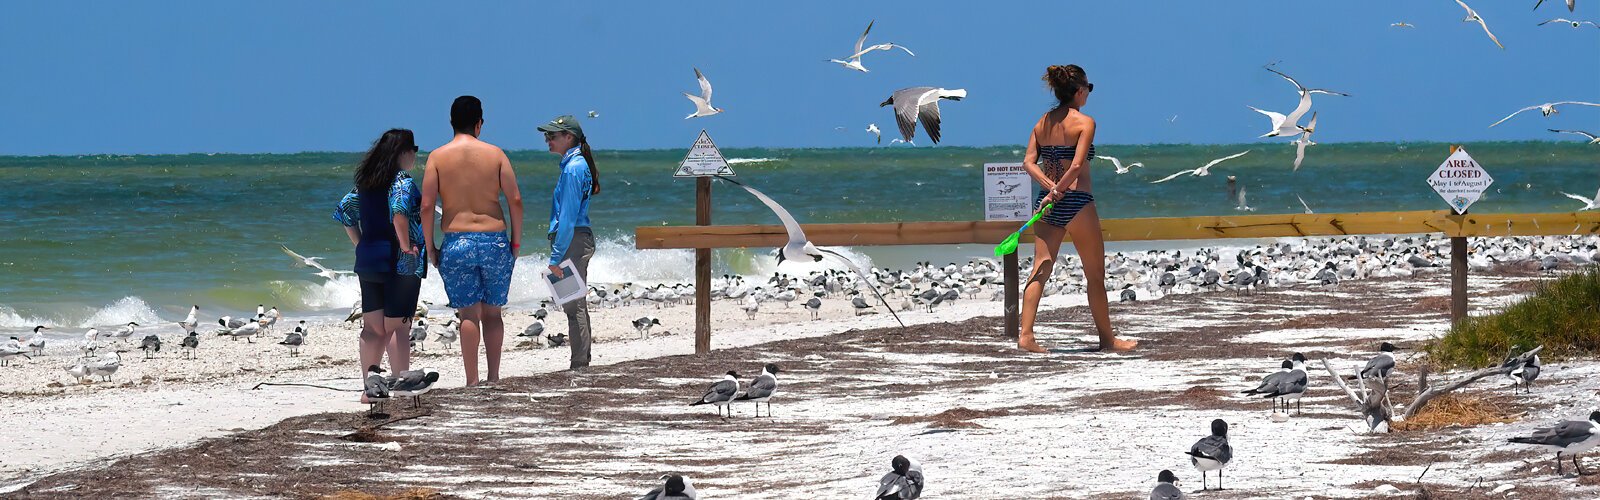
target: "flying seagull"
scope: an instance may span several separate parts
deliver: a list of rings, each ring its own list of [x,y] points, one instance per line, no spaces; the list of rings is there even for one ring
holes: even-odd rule
[[[1206,482],[1206,472],[1218,471],[1219,490],[1223,489],[1222,484],[1222,470],[1231,460],[1233,450],[1227,439],[1228,424],[1223,419],[1214,419],[1211,424],[1211,435],[1203,438],[1196,442],[1186,454],[1190,456],[1192,465],[1202,472],[1203,482],[1203,490],[1209,488]]]
[[[1600,191],[1597,191],[1595,198],[1588,198],[1581,196],[1563,192],[1561,194],[1565,195],[1565,196],[1584,203],[1584,206],[1578,209],[1577,211],[1583,211],[1600,209]]]
[[[883,476],[880,480],[880,485],[873,497],[874,500],[907,500],[919,498],[925,484],[925,478],[920,464],[902,455],[897,455],[891,461],[891,471]]]
[[[760,191],[727,177],[717,176],[718,178],[741,187],[754,196],[775,213],[787,232],[788,242],[778,250],[778,261],[780,265],[785,260],[809,257],[813,262],[819,262],[827,255],[833,255],[846,263],[874,293],[891,312],[902,327],[905,326],[883,296],[872,283],[872,279],[851,260],[843,255],[830,250],[819,249],[808,240],[800,225],[786,209]]]
[[[1300,204],[1303,206],[1305,214],[1313,214],[1313,211],[1299,195],[1296,195],[1297,200],[1299,200]]]
[[[1415,26],[1411,24],[1404,22],[1399,22],[1395,23],[1391,23],[1390,27],[1408,28],[1415,28]]]
[[[854,50],[853,54],[844,60],[835,59],[831,59],[827,62],[837,63],[848,69],[864,72],[870,71],[860,63],[860,58],[867,53],[877,50],[889,51],[898,48],[915,57],[915,54],[911,51],[903,46],[892,43],[887,43],[868,46],[864,47],[864,43],[875,21],[871,21],[854,45]]]
[[[1131,163],[1125,167],[1118,158],[1101,155],[1096,155],[1095,158],[1106,160],[1111,162],[1115,169],[1115,174],[1127,174],[1132,168],[1143,167],[1142,162]]]
[[[1563,421],[1553,427],[1536,429],[1531,436],[1510,438],[1509,442],[1513,443],[1537,445],[1556,452],[1557,474],[1562,475],[1561,455],[1565,454],[1571,457],[1574,465],[1580,475],[1586,475],[1577,459],[1578,454],[1591,450],[1600,444],[1600,410],[1590,413],[1588,421]]]
[[[715,382],[701,398],[695,402],[690,404],[691,406],[709,404],[717,405],[720,418],[722,408],[727,407],[736,396],[740,385],[737,379],[738,375],[735,371],[728,371],[721,380]],[[729,408],[729,417],[731,417],[731,408]]]
[[[1485,21],[1476,11],[1461,0],[1455,1],[1468,12],[1462,22],[1476,22],[1481,25],[1488,36],[1499,48],[1504,49],[1504,45],[1499,42],[1497,38],[1489,29]]]
[[[1301,136],[1291,143],[1296,146],[1296,155],[1292,171],[1297,171],[1301,165],[1305,155],[1306,147],[1317,144],[1309,139],[1316,126],[1317,116],[1314,111],[1308,124],[1303,130]]]
[[[894,91],[888,99],[880,103],[880,107],[893,105],[898,126],[904,140],[909,143],[915,137],[915,129],[919,121],[932,142],[936,145],[940,140],[940,111],[938,105],[939,99],[947,99],[957,101],[964,99],[968,93],[963,89],[950,90],[932,87],[913,87]]]
[[[1346,93],[1317,88],[1308,88],[1302,85],[1298,81],[1284,73],[1275,69],[1269,64],[1263,68],[1278,75],[1295,86],[1299,100],[1295,108],[1288,114],[1284,115],[1251,107],[1250,108],[1268,116],[1272,124],[1272,130],[1259,137],[1287,137],[1302,133],[1307,129],[1300,126],[1299,122],[1310,109],[1312,104],[1311,95],[1316,94],[1334,95],[1348,97]]]
[[[1549,23],[1555,22],[1558,23],[1568,23],[1573,28],[1579,28],[1581,25],[1586,24],[1600,28],[1595,22],[1584,20],[1585,21],[1570,20],[1563,18],[1556,18],[1539,23],[1538,26],[1543,26]]]
[[[882,133],[878,126],[874,123],[870,123],[866,130],[867,132],[872,133],[875,137],[877,143],[882,145]]]
[[[1573,12],[1575,9],[1575,0],[1565,0],[1565,3],[1569,10],[1569,12]],[[1544,0],[1538,0],[1535,5],[1533,9],[1535,10],[1542,4]]]
[[[685,92],[683,93],[685,97],[692,101],[696,107],[696,111],[685,118],[686,119],[715,115],[724,111],[723,109],[712,106],[710,102],[712,95],[712,86],[703,74],[696,67],[694,71],[702,94],[698,96]]]
[[[1152,184],[1165,182],[1187,174],[1195,177],[1208,176],[1210,168],[1222,162],[1243,156],[1250,151],[1246,151],[1214,160],[1199,168],[1180,171],[1165,178],[1152,182]]]
[[[1600,137],[1595,134],[1583,131],[1573,130],[1547,129],[1552,132],[1559,133],[1564,133],[1584,136],[1589,139],[1587,144],[1594,145],[1600,145]]]
[[[1600,104],[1586,102],[1572,101],[1564,101],[1560,102],[1546,103],[1523,108],[1488,126],[1491,128],[1506,121],[1522,112],[1538,109],[1543,116],[1547,117],[1560,113],[1556,106],[1567,105],[1576,105],[1600,107]]]

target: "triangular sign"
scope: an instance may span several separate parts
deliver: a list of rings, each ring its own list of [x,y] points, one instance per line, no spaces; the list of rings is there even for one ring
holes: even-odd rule
[[[675,173],[674,177],[695,177],[719,175],[724,176],[733,176],[734,173],[728,163],[705,130],[702,130],[700,134]]]

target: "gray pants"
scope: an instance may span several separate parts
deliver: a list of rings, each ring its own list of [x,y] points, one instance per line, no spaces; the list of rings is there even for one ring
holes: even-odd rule
[[[568,334],[568,342],[571,348],[571,368],[576,369],[589,366],[591,358],[590,349],[592,340],[591,336],[590,321],[585,298],[579,298],[563,305],[569,329]],[[574,231],[571,243],[568,247],[567,256],[577,269],[579,275],[587,282],[588,278],[587,267],[595,252],[595,243],[593,233],[587,228],[579,228]]]

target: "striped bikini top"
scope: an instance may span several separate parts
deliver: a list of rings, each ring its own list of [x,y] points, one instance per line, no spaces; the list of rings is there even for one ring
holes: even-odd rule
[[[1040,167],[1048,178],[1059,180],[1065,173],[1069,163],[1076,155],[1076,146],[1040,145],[1037,147]],[[1092,159],[1096,153],[1092,144],[1087,153],[1087,159]]]

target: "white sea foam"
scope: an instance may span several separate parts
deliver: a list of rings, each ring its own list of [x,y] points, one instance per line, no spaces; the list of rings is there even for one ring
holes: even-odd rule
[[[77,326],[82,328],[121,325],[131,322],[135,322],[145,325],[153,325],[163,321],[153,308],[140,297],[128,296],[93,311],[84,319],[78,322]]]
[[[779,158],[768,158],[763,157],[759,158],[728,158],[726,161],[730,164],[761,163],[781,161]]]
[[[8,306],[0,305],[0,328],[32,328],[38,325],[47,325],[51,323],[50,321],[36,317],[19,315],[15,310]]]

